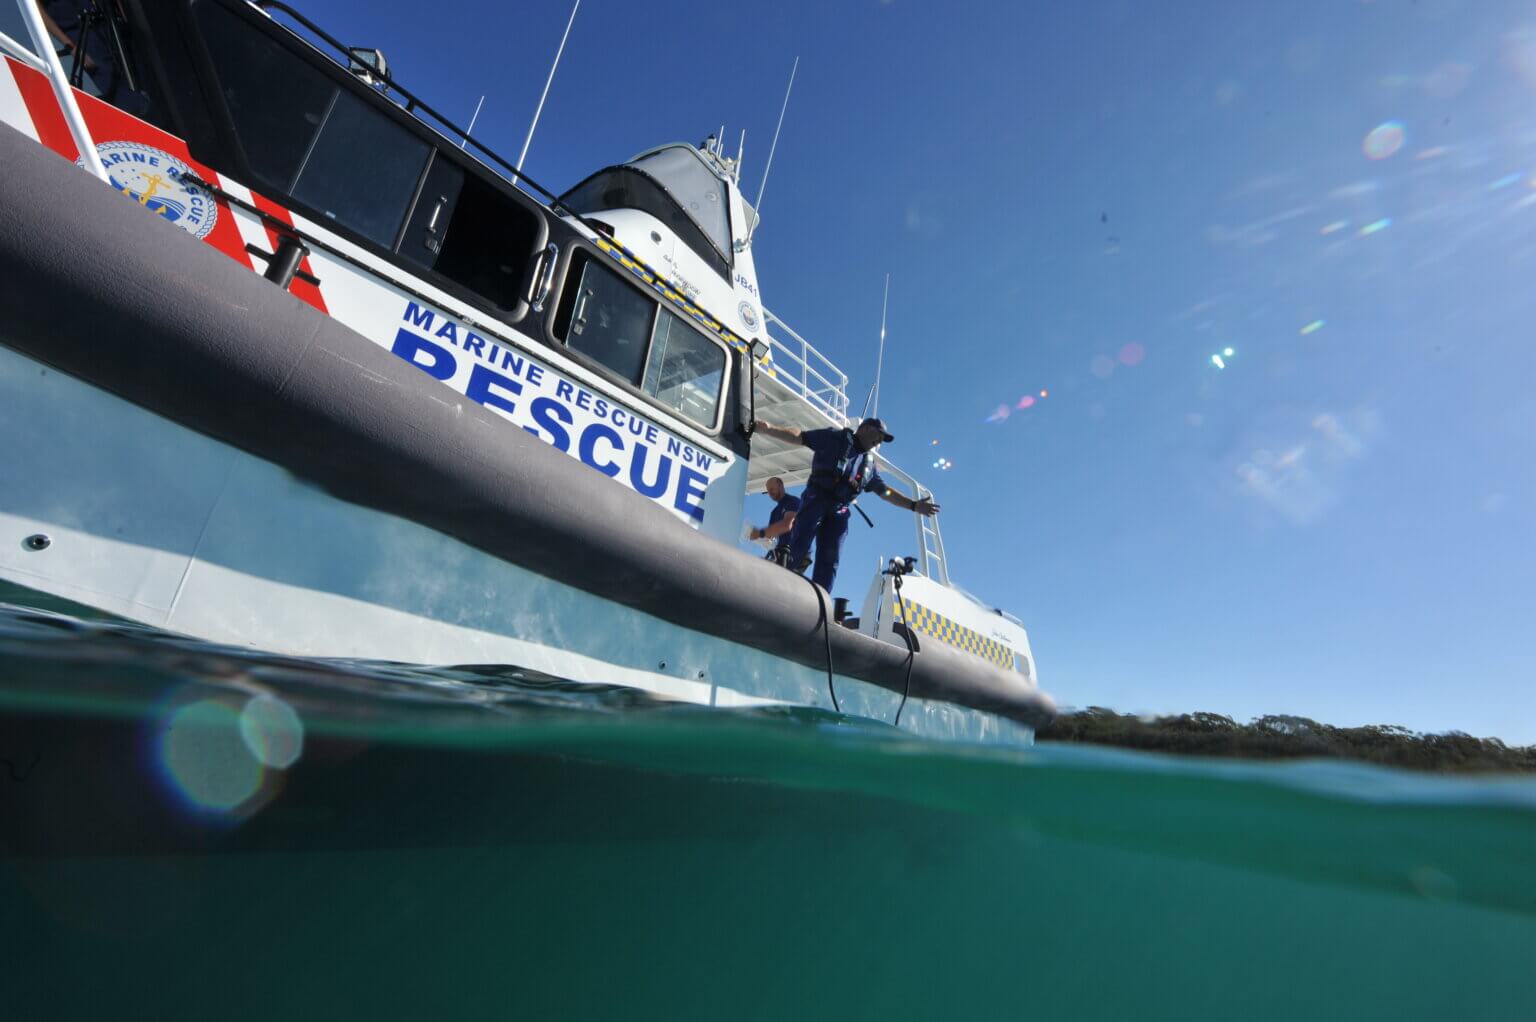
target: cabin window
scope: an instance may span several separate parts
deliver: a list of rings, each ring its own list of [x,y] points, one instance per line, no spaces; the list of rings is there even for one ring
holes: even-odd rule
[[[580,214],[598,214],[611,209],[632,209],[644,212],[656,218],[728,283],[731,279],[730,247],[721,248],[665,188],[662,184],[632,167],[620,166],[598,172],[560,197],[563,207]]]
[[[309,151],[299,167],[289,193],[299,201],[348,226],[381,246],[392,248],[428,156],[429,147],[354,96],[339,92]]]
[[[661,403],[706,428],[714,427],[726,366],[726,352],[667,310],[661,309],[657,322],[642,389]]]
[[[257,182],[279,194],[287,195],[382,246],[393,249],[431,147],[358,97],[342,89],[323,73],[220,6],[205,2],[196,7],[235,129]]]
[[[570,279],[576,282],[565,289],[554,323],[554,334],[570,348],[617,376],[660,405],[711,431],[715,428],[729,360],[727,350],[588,255],[581,253],[576,257]]]
[[[443,214],[441,250],[432,268],[439,274],[490,300],[497,307],[510,310],[524,300],[524,279],[540,238],[541,223],[539,216],[478,177],[454,168],[463,180],[449,215]],[[419,212],[429,200],[435,204],[441,196],[424,196],[418,204]],[[449,165],[439,157],[438,165]]]
[[[259,188],[276,197],[287,196],[507,312],[523,304],[528,267],[542,242],[543,223],[538,212],[489,180],[446,156],[362,95],[213,0],[201,0],[196,9],[235,130]]]
[[[634,386],[639,386],[657,305],[620,280],[614,273],[589,260],[583,266],[571,306],[564,340],[569,348],[584,355]]]

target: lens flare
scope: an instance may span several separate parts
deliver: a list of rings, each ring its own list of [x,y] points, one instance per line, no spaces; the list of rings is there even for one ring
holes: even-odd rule
[[[1006,404],[997,406],[993,413],[986,418],[985,422],[992,424],[1000,423],[1006,420],[1010,414],[1010,409]]]
[[[299,759],[303,746],[303,725],[298,715],[290,705],[272,694],[261,694],[249,699],[239,715],[239,731],[247,748],[264,767],[285,770]]]
[[[203,699],[178,707],[164,724],[160,737],[160,755],[165,771],[180,793],[194,808],[207,812],[233,812],[257,795],[261,788],[264,771],[263,765],[251,752],[241,733],[239,710],[224,700]]]
[[[1300,328],[1299,332],[1303,337],[1314,333],[1323,328],[1326,324],[1325,320],[1319,319],[1311,322]]]
[[[1348,221],[1342,220],[1338,220],[1321,227],[1319,234],[1326,236],[1348,228]]]
[[[1127,366],[1136,366],[1144,360],[1146,352],[1142,344],[1135,342],[1131,342],[1122,346],[1118,354],[1118,359],[1121,364]]]
[[[941,457],[933,463],[933,468],[943,471],[947,471],[953,467],[953,462],[947,459]]]
[[[1226,364],[1221,354],[1213,354],[1211,357],[1211,361],[1214,366],[1219,369],[1226,369]]]
[[[1090,363],[1089,369],[1094,376],[1104,380],[1114,373],[1115,361],[1107,355],[1101,354],[1094,357]]]
[[[1372,129],[1365,137],[1362,143],[1362,150],[1367,159],[1378,160],[1389,158],[1400,150],[1404,144],[1406,137],[1404,125],[1397,120],[1389,120]]]
[[[1389,217],[1385,217],[1365,225],[1359,229],[1358,235],[1362,237],[1368,236],[1379,232],[1391,226],[1393,220]]]
[[[1048,390],[1043,389],[1039,391],[1039,398],[1043,399],[1048,397]]]
[[[285,771],[301,759],[305,731],[298,713],[278,695],[250,687],[246,691],[199,695],[195,686],[174,699],[153,727],[153,751],[159,773],[181,805],[201,818],[235,822],[255,814],[282,790]]]
[[[1017,409],[1022,410],[1030,408],[1035,404],[1036,400],[1032,395],[1024,395],[1019,400],[1016,406]]]
[[[1490,183],[1486,188],[1490,191],[1495,191],[1507,188],[1519,182],[1524,176],[1523,172],[1515,172],[1501,177]]]
[[[1224,348],[1222,352],[1224,356],[1229,358],[1233,356],[1235,353],[1233,348],[1229,346]]]

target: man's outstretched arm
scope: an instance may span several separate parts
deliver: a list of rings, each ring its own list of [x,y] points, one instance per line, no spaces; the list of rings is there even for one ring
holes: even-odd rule
[[[913,499],[888,486],[880,493],[882,499],[896,506],[927,516],[932,516],[940,512],[940,505],[929,498]]]
[[[763,434],[797,445],[802,443],[802,431],[773,425],[761,420],[754,422],[754,430]]]

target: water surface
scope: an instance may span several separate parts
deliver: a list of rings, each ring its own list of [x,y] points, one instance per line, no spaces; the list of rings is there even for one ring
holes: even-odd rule
[[[1210,762],[1083,748],[1005,749],[926,742],[868,721],[797,709],[724,711],[666,704],[627,689],[581,686],[503,666],[440,668],[286,658],[214,646],[138,626],[0,606],[0,928],[15,1018],[713,1017],[724,1018],[1337,1018],[1526,1017],[1536,995],[1536,784],[1521,778],[1445,778],[1345,764]]]

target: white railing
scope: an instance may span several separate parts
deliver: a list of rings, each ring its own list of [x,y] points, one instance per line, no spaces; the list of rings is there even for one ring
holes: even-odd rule
[[[846,423],[848,410],[847,375],[784,322],[765,308],[765,331],[772,353],[775,378],[839,426]],[[777,335],[771,327],[777,327],[788,339]]]
[[[39,6],[32,0],[18,0],[18,7],[33,44],[31,52],[22,44],[0,32],[0,48],[44,74],[49,80],[62,111],[66,124],[79,152],[80,161],[87,170],[104,182],[109,181],[66,75],[47,30]]]
[[[923,575],[946,586],[950,585],[942,538],[937,517],[927,517],[914,512],[917,544],[917,568]],[[883,476],[894,479],[915,499],[931,498],[935,495],[914,477],[899,468],[881,456],[878,460],[879,470]]]

